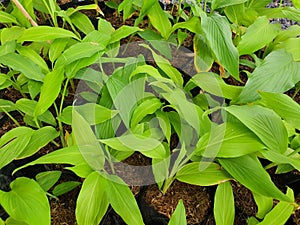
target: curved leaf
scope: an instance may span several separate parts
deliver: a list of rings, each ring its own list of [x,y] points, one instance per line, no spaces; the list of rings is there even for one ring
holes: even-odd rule
[[[78,225],[98,225],[105,214],[108,208],[107,189],[108,188],[106,179],[102,177],[99,173],[95,171],[88,176],[84,181],[77,199],[76,208],[76,218]]]
[[[221,159],[223,158],[218,159],[224,169],[233,177],[243,185],[249,189],[253,192],[258,193],[265,196],[270,197],[287,202],[294,202],[291,198],[284,195],[275,185],[272,181],[269,175],[255,156],[246,155],[241,157]]]
[[[5,210],[12,218],[16,220],[25,222],[31,225],[50,225],[51,220],[50,215],[50,208],[46,194],[38,184],[34,180],[24,177],[20,177],[11,183],[11,192],[6,192],[0,191],[1,205]]]
[[[206,37],[209,44],[216,57],[219,62],[235,79],[240,80],[239,75],[239,59],[238,52],[237,48],[233,45],[232,38],[232,34],[229,23],[226,18],[217,14],[212,14],[214,15],[208,17],[204,12],[201,16],[201,25]]]

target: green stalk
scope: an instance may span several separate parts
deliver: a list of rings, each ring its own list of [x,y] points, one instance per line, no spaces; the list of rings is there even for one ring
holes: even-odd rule
[[[3,112],[18,126],[19,128],[21,126],[16,119],[11,116],[3,107],[0,107]]]

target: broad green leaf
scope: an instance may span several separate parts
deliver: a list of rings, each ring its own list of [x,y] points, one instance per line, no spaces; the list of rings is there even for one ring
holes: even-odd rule
[[[279,225],[286,224],[287,221],[293,212],[294,211],[294,207],[292,204],[282,201],[284,202],[280,202],[265,216],[263,221],[257,224],[262,225],[268,225],[270,224],[275,225]],[[286,196],[291,199],[294,200],[294,194],[292,189],[289,188],[288,187]]]
[[[30,128],[25,126],[21,126],[10,130],[9,131],[4,133],[0,139],[0,147],[2,147],[16,138],[21,137],[25,134],[27,133],[31,133],[34,131]]]
[[[273,205],[273,199],[269,197],[262,195],[254,192],[252,193],[256,204],[258,208],[258,210],[256,214],[257,217],[261,219],[264,218],[267,213],[272,209]]]
[[[1,57],[10,53],[14,53],[16,49],[16,45],[15,41],[9,41],[2,45],[0,45],[0,55]]]
[[[237,48],[233,45],[232,38],[232,34],[229,23],[226,18],[217,14],[208,17],[204,12],[201,16],[201,26],[208,42],[219,63],[232,75],[235,79],[240,80],[239,75],[239,61],[238,52]]]
[[[0,57],[0,63],[1,63],[12,68],[13,69],[22,73],[29,79],[35,80],[38,81],[43,81],[43,80],[45,76],[42,71],[40,67],[27,57],[14,53],[9,53]]]
[[[2,99],[0,99],[0,112],[8,112],[16,110],[15,104],[12,102],[8,100]]]
[[[63,29],[64,28],[45,26],[35,26],[37,27],[32,27],[25,30],[23,34],[18,40],[18,42],[30,41],[37,42],[47,41],[56,39],[61,38],[71,38],[78,39],[78,38],[73,32]]]
[[[283,42],[289,39],[289,38],[293,38],[297,37],[300,33],[300,27],[297,25],[293,25],[284,30],[281,30],[277,36],[276,37],[274,41],[275,44],[277,44],[281,42]]]
[[[113,43],[119,41],[124,38],[125,38],[134,33],[140,31],[142,31],[143,30],[137,27],[135,27],[124,25],[122,26],[113,32],[111,35],[110,43]]]
[[[171,24],[167,15],[166,12],[163,11],[159,3],[160,2],[155,2],[149,10],[148,9],[147,15],[149,19],[151,24],[158,30],[163,38],[168,39],[171,29],[172,29]]]
[[[143,44],[140,45],[150,50],[154,59],[154,60],[157,65],[171,80],[177,84],[182,87],[183,85],[183,79],[181,73],[174,67],[171,64],[168,60],[161,56],[157,54],[156,53],[155,51],[148,46]]]
[[[65,167],[65,169],[67,169],[73,172],[78,176],[82,178],[85,178],[94,171],[88,164],[84,163],[83,164],[79,164],[75,166],[71,167]]]
[[[36,175],[36,180],[41,187],[44,191],[48,191],[59,179],[62,173],[61,171],[45,171],[47,172],[42,172]]]
[[[275,46],[274,50],[283,49],[289,53],[292,54],[294,60],[299,62],[300,60],[300,39],[298,38],[289,38],[289,39]],[[299,33],[300,35],[300,32]]]
[[[180,169],[177,173],[175,178],[180,181],[183,182],[194,185],[205,186],[210,186],[214,185],[219,184],[228,180],[232,179],[233,178],[217,164],[216,163],[202,162],[191,162],[193,163],[189,163]]]
[[[169,156],[164,159],[157,159],[153,158],[152,161],[152,165],[151,163],[152,170],[155,180],[156,183],[159,189],[161,190],[162,187],[164,182],[169,176],[170,161],[170,157]]]
[[[160,141],[150,137],[142,136],[144,135],[132,134],[126,134],[119,137],[116,137],[108,139],[103,139],[99,141],[103,143],[116,150],[121,151],[129,151],[127,152],[136,151],[140,152],[143,154],[151,158],[158,158],[162,159],[166,157],[167,153],[165,148]]]
[[[300,8],[300,1],[298,0],[292,0],[293,4],[296,8]]]
[[[155,113],[158,109],[160,109],[163,104],[161,102],[158,98],[149,98],[151,99],[147,99],[137,106],[137,107],[134,111],[131,118],[131,126],[134,127],[143,119],[146,115]]]
[[[294,127],[299,129],[300,127],[300,113],[299,115],[300,109],[300,105],[287,95],[285,94],[275,93],[263,92],[259,92],[260,95],[262,99],[262,103],[276,112],[283,119]]]
[[[92,129],[85,119],[74,109],[72,113],[72,126],[74,138],[75,143],[79,146],[79,149],[87,163],[91,166],[91,168],[95,170],[99,170],[103,169],[105,161],[105,156],[102,147],[98,141]]]
[[[101,123],[110,119],[114,117],[118,112],[119,111],[109,109],[98,104],[92,103],[86,103],[86,104],[78,106],[69,106],[65,108],[64,109],[62,113],[58,118],[61,122],[65,123],[70,125],[72,122],[72,110],[74,109],[89,123],[87,124],[93,125]]]
[[[268,18],[264,16],[256,19],[254,23],[247,28],[246,32],[242,37],[242,38],[237,47],[240,55],[242,55],[251,54],[260,49],[261,49],[273,40],[280,30],[280,27],[274,24],[270,24]]]
[[[247,127],[260,138],[260,139],[270,150],[278,152],[283,153],[287,150],[288,142],[288,137],[286,129],[280,117],[273,111],[267,108],[257,105],[251,105],[239,106],[231,105],[233,106],[226,107],[225,110],[237,118]]]
[[[42,156],[41,157],[18,168],[14,171],[14,173],[21,169],[25,168],[29,166],[41,164],[68,164],[73,165],[86,164],[86,162],[81,153],[78,146],[69,146],[71,147],[67,147],[60,149],[56,150],[52,152]]]
[[[10,216],[16,220],[22,221],[28,224],[33,225],[50,225],[51,220],[50,215],[50,208],[48,200],[46,194],[38,184],[34,180],[27,178],[23,177],[19,177],[10,184],[11,191],[7,192],[0,191],[1,205]]]
[[[270,161],[275,163],[278,164],[289,164],[299,171],[300,171],[300,160],[292,157],[289,157],[283,154],[280,154],[276,152],[264,150],[260,152],[264,157]]]
[[[52,63],[61,55],[67,45],[67,44],[69,40],[68,38],[57,38],[59,39],[55,39],[51,44],[49,50],[49,58]]]
[[[21,25],[20,24],[15,17],[10,14],[3,11],[0,11],[0,23],[3,24],[9,23],[13,23],[17,25]]]
[[[282,93],[292,88],[296,83],[300,81],[300,62],[294,62],[292,55],[283,50],[278,50],[270,53],[257,68],[256,68],[247,82],[239,97],[234,101],[237,103],[242,103],[249,102],[257,100],[259,96],[257,92],[258,90],[267,92],[271,92]],[[284,58],[286,60],[280,60]]]
[[[186,29],[192,32],[193,33],[200,34],[201,32],[201,27],[199,25],[200,21],[198,17],[194,16],[187,21],[175,23],[172,28],[171,33],[178,29]]]
[[[284,7],[282,10],[282,12],[286,18],[291,19],[289,20],[293,20],[299,22],[300,22],[300,10],[298,7],[297,9],[293,7]]]
[[[5,28],[2,29],[1,34],[1,43],[3,46],[6,42],[13,41],[17,40],[22,34],[25,29],[24,27],[14,26],[13,27]]]
[[[63,68],[59,68],[54,70],[50,72],[45,76],[43,84],[41,88],[41,92],[39,100],[35,108],[34,115],[34,117],[37,117],[41,115],[53,104],[60,92],[63,80],[64,80],[64,70]]]
[[[247,188],[256,193],[269,197],[288,202],[292,202],[293,200],[282,193],[275,185],[272,181],[269,175],[266,171],[262,166],[256,156],[246,155],[241,157],[221,159],[223,158],[218,159],[222,166],[230,175]]]
[[[85,34],[87,34],[91,32],[95,29],[91,21],[88,17],[88,16],[80,12],[76,12],[70,16],[70,18],[74,26],[75,26],[81,31]]]
[[[185,225],[187,224],[186,217],[186,213],[182,198],[180,199],[173,214],[172,215],[168,224],[169,225]]]
[[[193,40],[193,45],[195,53],[194,60],[194,64],[197,71],[198,72],[206,72],[210,70],[213,64],[214,60],[214,58],[212,54],[212,51],[208,45],[206,39],[205,41],[205,37],[199,34],[196,34]]]
[[[212,3],[211,7],[213,11],[214,10],[219,8],[223,8],[228,6],[240,4],[248,1],[246,0],[213,0]]]
[[[27,98],[22,98],[18,100],[15,105],[17,108],[17,109],[21,111],[27,115],[31,117],[34,117],[34,112],[37,105],[37,103],[35,100],[25,99]],[[56,126],[56,122],[54,117],[50,111],[48,109],[47,111],[42,114],[43,115],[38,116],[38,120],[50,124],[54,126]]]
[[[31,141],[29,143],[26,147],[18,157],[18,159],[25,158],[32,155],[60,135],[59,134],[59,133],[54,127],[46,126],[34,131],[32,135]]]
[[[84,181],[79,194],[76,205],[76,218],[78,225],[98,225],[105,214],[108,208],[109,203],[107,197],[107,193],[108,185],[106,180],[99,173],[95,171],[88,176]]]
[[[102,33],[106,32],[107,33],[109,34],[107,35],[111,35],[115,30],[113,26],[112,27],[111,23],[104,19],[100,18],[99,17],[98,26],[98,31]]]
[[[223,123],[223,124],[213,127],[209,133],[207,133],[200,138],[198,142],[195,150],[197,155],[210,158],[211,157],[216,157],[216,156],[225,158],[230,157],[237,157],[251,153],[260,151],[265,148],[264,144],[260,141],[258,137],[253,133],[245,126],[239,123]]]
[[[234,198],[232,189],[231,185],[229,181],[228,181],[218,185],[214,198],[214,216],[216,223],[216,225],[232,225],[234,224],[235,212]]]
[[[24,150],[29,143],[31,139],[33,131],[31,131],[16,138],[7,144],[3,146],[0,150],[0,169],[7,165],[14,160],[18,158],[18,157]]]
[[[62,195],[72,190],[81,184],[81,182],[75,181],[69,181],[61,183],[54,187],[53,192],[52,190],[53,195],[57,196],[57,197]]]
[[[196,75],[192,77],[190,81],[198,86],[203,90],[208,92],[214,95],[222,97],[229,99],[234,99],[239,96],[243,88],[238,86],[230,85],[226,84],[222,78],[216,74],[214,73],[208,72],[204,72],[202,73],[196,74]]]
[[[133,194],[125,182],[120,178],[114,175],[110,175],[107,179],[108,186],[107,189],[106,188],[108,200],[112,207],[116,212],[117,214],[121,216],[125,223],[129,225],[144,225],[140,210],[139,209]]]
[[[91,42],[81,42],[83,43],[78,43],[73,45],[64,51],[58,58],[55,64],[55,68],[62,67],[63,67],[77,60],[78,60],[93,56],[94,54],[99,52],[102,50],[104,50],[105,46],[99,43]]]
[[[185,120],[196,132],[197,137],[198,135],[205,133],[206,129],[210,129],[210,122],[207,116],[203,116],[203,112],[201,108],[195,104],[188,100],[185,94],[181,89],[177,88],[170,93],[166,93],[161,95],[175,108],[179,115],[181,120]],[[180,122],[183,123],[183,121]]]
[[[45,60],[35,51],[31,48],[26,47],[22,46],[18,46],[17,49],[17,50],[19,54],[24,56],[31,60],[33,62],[41,68],[43,73],[48,73],[49,71],[48,65],[47,64]]]

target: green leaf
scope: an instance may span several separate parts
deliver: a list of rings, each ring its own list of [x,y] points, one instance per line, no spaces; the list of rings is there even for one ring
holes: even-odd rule
[[[251,54],[260,49],[261,49],[273,40],[280,30],[280,27],[274,24],[269,24],[269,19],[265,16],[261,17],[258,17],[253,24],[252,24],[247,28],[246,33],[240,38],[242,38],[237,47],[240,55],[242,55]]]
[[[110,175],[107,179],[108,186],[106,190],[109,202],[118,215],[120,215],[126,224],[131,225],[144,225],[144,223],[139,209],[133,194],[129,188],[122,179],[114,175]]]
[[[219,165],[215,163],[203,162],[191,162],[193,163],[189,163],[183,167],[178,171],[176,175],[176,179],[182,182],[183,182],[194,185],[205,186],[210,186],[214,185],[219,184],[228,180],[232,179],[232,177],[225,172]]]
[[[207,41],[209,44],[216,57],[219,62],[235,79],[240,80],[239,75],[239,62],[238,51],[233,44],[232,39],[232,35],[229,23],[226,18],[217,14],[208,17],[204,12],[201,16],[201,25],[206,37]]]
[[[288,142],[288,137],[286,129],[280,117],[273,111],[267,108],[258,105],[254,105],[236,106],[233,105],[225,108],[226,111],[233,115],[237,118],[254,133],[258,136],[261,140],[270,150],[278,152],[283,153],[287,150]]]
[[[8,143],[2,147],[1,146],[0,153],[0,169],[7,165],[19,156],[24,150],[29,143],[31,139],[33,131],[29,132],[18,137]]]
[[[198,142],[195,151],[197,155],[199,155],[210,158],[211,157],[237,157],[251,153],[260,151],[265,148],[265,147],[256,135],[250,131],[247,127],[240,123],[224,123],[212,128],[210,132],[201,137]]]
[[[151,99],[147,99],[137,106],[137,107],[134,111],[131,118],[131,127],[134,127],[147,115],[155,113],[158,109],[160,109],[163,104],[162,104],[158,98],[149,98]]]
[[[259,92],[260,95],[262,99],[262,103],[276,112],[283,119],[294,127],[299,129],[300,127],[300,116],[299,112],[300,112],[300,105],[287,95],[285,94],[275,93],[263,92]]]
[[[39,100],[35,108],[34,115],[34,117],[38,117],[38,116],[43,114],[55,101],[60,92],[63,80],[64,80],[64,70],[63,68],[59,68],[48,73],[45,77],[43,84],[41,88],[41,92]]]
[[[175,30],[180,29],[186,29],[192,32],[192,33],[199,34],[201,33],[201,27],[199,25],[200,22],[199,17],[193,16],[188,21],[180,22],[174,24],[171,31],[169,32],[173,33]]]
[[[171,24],[167,15],[166,12],[163,11],[159,3],[160,2],[155,2],[149,10],[148,9],[147,15],[149,19],[151,24],[158,30],[163,38],[168,39],[172,26],[171,28]]]
[[[69,181],[61,183],[56,186],[55,187],[52,192],[53,194],[53,195],[57,196],[57,197],[62,195],[72,190],[81,184],[81,182],[73,181]]]
[[[74,25],[81,31],[85,34],[87,34],[95,30],[95,29],[91,21],[88,17],[88,16],[84,14],[79,12],[76,12],[70,16],[70,18],[73,24]]]
[[[53,127],[47,126],[45,126],[33,132],[32,137],[30,142],[18,157],[18,159],[25,158],[32,155],[57,137],[59,136],[59,132]]]
[[[205,91],[206,91],[214,95],[222,97],[229,99],[234,99],[239,96],[239,95],[243,89],[242,87],[231,85],[226,84],[222,78],[218,75],[214,73],[208,72],[202,72],[204,73],[199,73],[193,76],[189,82],[191,82],[195,84]]]
[[[25,56],[14,53],[9,53],[0,57],[0,63],[1,63],[12,68],[13,69],[22,73],[29,79],[35,80],[38,81],[43,81],[43,80],[45,76],[42,71],[40,67],[31,60]]]
[[[140,152],[148,157],[153,158],[158,158],[162,159],[166,157],[167,155],[166,149],[164,147],[160,141],[150,137],[142,136],[144,135],[132,134],[125,134],[121,136],[108,139],[103,139],[99,141],[103,143],[116,150],[121,151],[136,151]]]
[[[283,50],[278,50],[270,53],[257,68],[256,68],[247,82],[239,97],[235,101],[235,103],[242,103],[249,102],[257,100],[259,96],[257,92],[258,90],[268,92],[282,93],[292,88],[296,83],[300,81],[300,62],[294,62],[292,55]],[[286,60],[281,60],[284,58]]]
[[[64,67],[69,64],[77,60],[78,60],[93,56],[94,54],[100,52],[102,49],[103,51],[105,47],[103,44],[94,42],[81,42],[83,43],[78,43],[73,45],[64,51],[58,58],[55,64],[55,68],[62,67]]]
[[[263,221],[258,224],[261,225],[268,225],[270,224],[275,225],[279,225],[286,224],[287,221],[290,217],[294,210],[294,206],[291,204],[283,201],[281,202],[280,202],[266,215]],[[289,198],[294,200],[294,194],[292,189],[289,188],[288,187],[286,196]]]
[[[221,159],[223,158],[218,159],[224,169],[234,178],[247,188],[253,192],[258,193],[265,196],[288,202],[292,202],[293,200],[282,193],[275,185],[272,181],[269,175],[255,156],[246,155],[241,157]]]
[[[289,53],[292,54],[294,61],[300,61],[300,39],[298,38],[289,38],[289,39],[275,46],[274,50],[283,49]]]
[[[47,172],[42,172],[36,175],[36,180],[41,187],[45,192],[49,190],[59,179],[61,175],[62,172],[60,171],[45,171]]]
[[[144,47],[150,50],[154,59],[154,60],[157,65],[171,80],[177,84],[182,87],[183,85],[183,79],[181,73],[174,67],[171,64],[168,60],[161,56],[157,54],[156,53],[156,52],[147,45],[141,44]]]
[[[27,98],[22,98],[18,100],[15,105],[17,108],[17,109],[21,111],[27,115],[31,117],[34,117],[34,112],[37,105],[37,103],[35,100],[25,99]],[[47,111],[42,114],[43,115],[38,116],[38,120],[45,122],[54,126],[56,126],[56,122],[55,119],[52,114],[48,109]]]
[[[67,169],[73,172],[78,176],[82,178],[85,178],[91,173],[95,171],[87,164],[85,163],[81,164],[79,164],[75,166],[71,167],[67,167],[64,169]]]
[[[69,39],[65,38],[57,38],[59,39],[55,39],[51,44],[49,50],[49,58],[52,63],[61,55],[67,45],[67,44],[69,41]]]
[[[0,191],[1,205],[10,216],[16,220],[22,221],[28,224],[33,225],[50,225],[51,220],[50,215],[50,208],[46,194],[38,184],[33,180],[24,177],[20,177],[15,180],[10,184],[11,188],[11,192],[6,192]]]
[[[76,165],[85,164],[87,163],[83,157],[81,152],[79,151],[79,147],[77,146],[69,146],[71,147],[67,147],[60,149],[56,150],[52,152],[42,156],[41,157],[18,168],[14,171],[14,173],[20,170],[29,166],[40,164],[65,164]]]
[[[31,48],[26,47],[22,46],[18,46],[17,49],[18,53],[28,58],[29,59],[41,68],[43,73],[48,73],[49,71],[48,65],[47,64],[45,60],[35,51]]]
[[[295,158],[289,157],[283,154],[280,154],[276,152],[264,150],[265,151],[261,151],[261,154],[267,159],[272,162],[275,162],[277,164],[289,164],[299,171],[300,171],[300,160]]]
[[[14,16],[8,13],[1,11],[0,12],[0,22],[1,24],[12,23],[19,25],[20,25],[20,24]]]
[[[25,29],[24,27],[12,26],[14,27],[4,28],[2,29],[1,34],[1,41],[2,45],[10,41],[14,41],[18,39],[22,34]],[[0,13],[1,14],[2,10]]]
[[[15,104],[12,102],[8,100],[2,99],[0,99],[0,112],[8,112],[16,110]]]
[[[273,205],[273,199],[269,197],[267,197],[263,195],[256,193],[252,192],[256,204],[258,208],[258,210],[256,214],[257,217],[261,219],[264,218],[267,213],[272,209]]]
[[[185,225],[187,224],[186,217],[186,213],[182,198],[180,199],[172,216],[171,217],[169,222],[168,225]]]
[[[65,108],[64,109],[62,113],[58,118],[61,122],[65,123],[70,125],[72,122],[72,110],[74,109],[84,118],[85,118],[89,125],[93,125],[101,123],[110,119],[117,115],[118,111],[109,109],[98,104],[92,103],[86,103],[86,104],[78,106],[69,106]]]
[[[224,224],[228,225],[232,225],[234,224],[235,212],[234,198],[232,189],[231,185],[229,181],[228,181],[218,185],[215,195],[214,200],[214,216],[216,223],[216,225],[224,225]]]
[[[106,179],[102,177],[99,173],[95,171],[88,176],[84,181],[77,200],[76,209],[76,218],[78,225],[98,225],[105,214],[108,208],[109,203],[107,197],[107,191],[108,187]]]
[[[194,44],[194,50],[196,55],[194,57],[194,64],[197,71],[197,72],[201,72],[208,71],[210,70],[213,64],[214,60],[214,56],[212,55],[212,51],[210,47],[208,46],[207,41],[206,41],[204,36],[199,34],[196,34],[193,41],[194,41],[193,46]]]
[[[219,8],[223,8],[228,6],[240,4],[248,1],[246,0],[213,0],[212,3],[211,7],[213,11],[214,10]]]
[[[34,26],[36,27],[32,27],[25,30],[23,34],[18,40],[18,42],[30,41],[35,42],[39,42],[52,40],[60,38],[70,38],[79,39],[73,32],[63,29],[64,28],[45,26]]]
[[[110,43],[113,43],[119,41],[124,38],[125,38],[134,33],[140,31],[142,31],[143,30],[137,27],[135,27],[124,25],[122,26],[113,32],[111,35]]]
[[[79,149],[87,163],[91,166],[91,168],[95,170],[99,170],[103,169],[105,161],[105,156],[102,147],[98,141],[93,131],[90,126],[84,118],[74,109],[72,113],[73,118],[72,119],[72,126],[74,138],[74,140],[79,147]]]

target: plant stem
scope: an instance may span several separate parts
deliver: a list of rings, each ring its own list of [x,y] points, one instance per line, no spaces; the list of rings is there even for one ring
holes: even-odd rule
[[[12,0],[15,4],[17,7],[21,12],[29,21],[32,25],[33,26],[38,26],[38,25],[33,19],[22,5],[18,0]]]
[[[11,116],[3,107],[0,107],[3,112],[18,126],[19,128],[21,126],[16,119]]]

